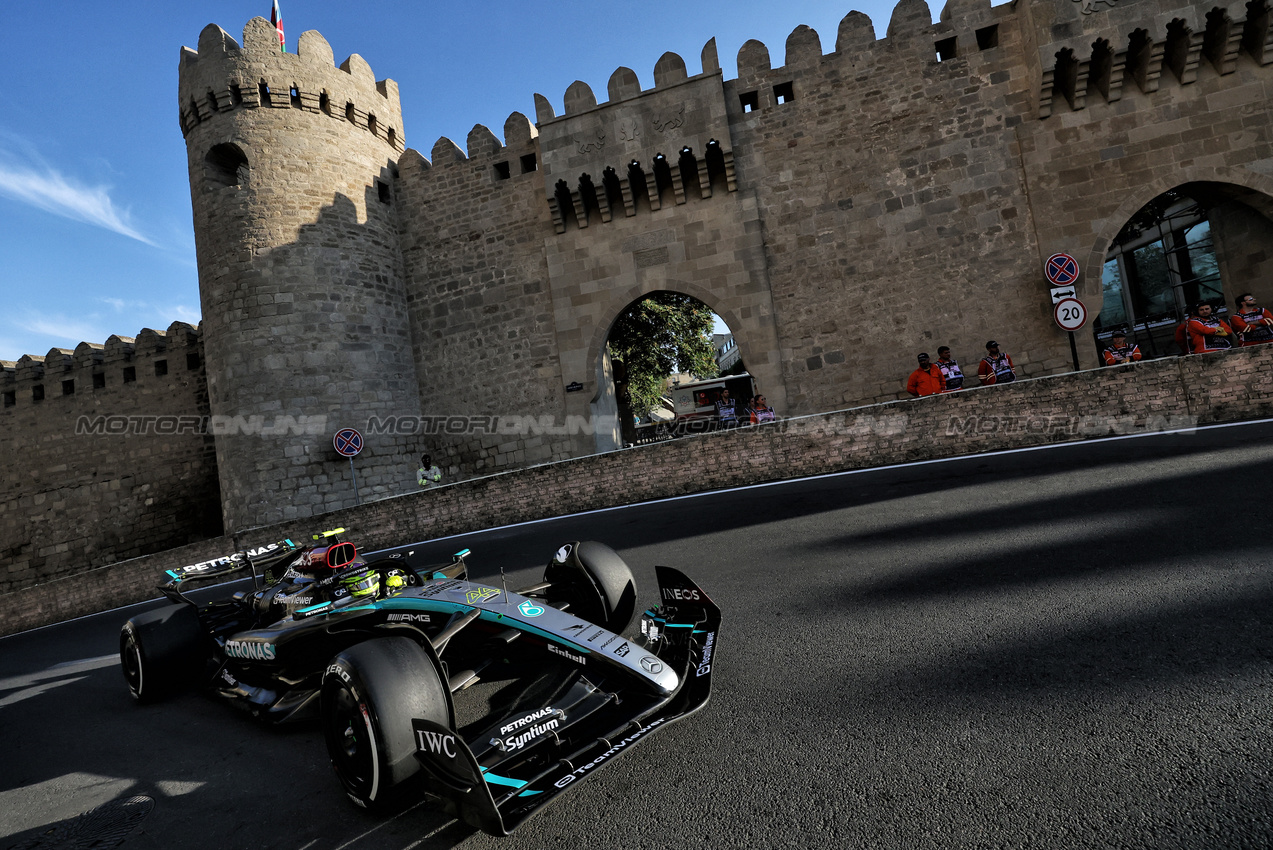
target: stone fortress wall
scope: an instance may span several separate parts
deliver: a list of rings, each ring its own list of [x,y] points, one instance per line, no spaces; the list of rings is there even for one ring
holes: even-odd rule
[[[949,344],[967,365],[981,358],[987,338],[1000,339],[1027,377],[1070,371],[1069,339],[1054,323],[1041,263],[1053,252],[1068,251],[1084,266],[1079,292],[1093,316],[1102,309],[1101,268],[1112,239],[1137,210],[1167,189],[1184,186],[1208,202],[1227,297],[1247,288],[1273,302],[1272,116],[1269,106],[1269,13],[1261,2],[1214,8],[1179,2],[1092,4],[1054,0],[996,6],[974,0],[951,0],[936,25],[922,0],[898,4],[881,39],[866,15],[848,13],[831,43],[804,26],[790,34],[781,65],[755,40],[739,50],[737,79],[724,80],[713,41],[703,49],[698,75],[673,53],[657,62],[650,89],[627,67],[613,73],[603,101],[580,81],[565,93],[563,115],[537,94],[536,128],[528,140],[520,115],[511,116],[504,146],[483,126],[469,134],[466,157],[446,138],[433,145],[431,163],[408,151],[401,185],[418,366],[436,377],[421,380],[425,400],[466,414],[472,378],[449,379],[468,363],[466,350],[447,346],[458,310],[486,356],[517,379],[483,385],[481,410],[522,411],[532,385],[541,388],[541,409],[564,423],[608,408],[604,338],[620,311],[650,291],[670,289],[697,296],[727,320],[750,371],[782,414],[796,415],[897,398],[916,351]],[[435,439],[460,476],[605,448],[603,440],[569,435],[532,446],[518,439],[443,435]],[[524,354],[504,344],[511,333],[543,327],[541,355],[525,365]],[[1098,366],[1096,347],[1080,340],[1080,366]],[[419,182],[430,188],[427,218],[415,202]],[[538,153],[537,174],[524,168],[528,153]],[[574,383],[585,391],[561,396],[558,388]],[[538,207],[527,205],[533,187],[541,191]]]
[[[241,47],[215,25],[204,28],[197,51],[183,50],[179,66],[181,125],[187,143],[212,415],[304,417],[306,426],[268,437],[239,433],[218,436],[217,463],[226,526],[236,528],[319,513],[355,500],[395,494],[415,484],[412,448],[396,438],[369,434],[355,475],[332,448],[332,432],[343,427],[363,428],[368,417],[417,414],[420,410],[392,188],[402,143],[399,96],[392,81],[377,82],[368,64],[355,54],[336,68],[330,46],[315,32],[301,36],[295,54],[280,54],[273,28],[259,17],[246,26]]]
[[[196,328],[176,322],[165,331],[143,330],[136,339],[111,335],[105,344],[81,343],[75,350],[53,349],[44,357],[24,355],[18,362],[0,362],[0,392],[3,398],[0,439],[7,470],[0,483],[0,594],[57,576],[162,551],[223,533],[212,436],[207,435],[208,402],[201,339]]]
[[[1000,340],[1026,378],[1071,371],[1069,338],[1054,325],[1041,263],[1057,250],[1080,258],[1080,294],[1093,316],[1101,309],[1101,268],[1113,238],[1137,210],[1168,189],[1183,188],[1207,204],[1226,297],[1248,289],[1273,304],[1273,117],[1270,94],[1273,36],[1266,0],[1215,6],[1171,0],[1030,0],[992,7],[988,0],[950,0],[936,25],[924,0],[902,0],[881,35],[862,13],[849,12],[832,38],[797,26],[778,65],[760,41],[741,47],[736,79],[725,79],[713,40],[703,48],[696,74],[672,52],[658,60],[648,89],[630,68],[615,70],[602,100],[582,81],[567,89],[560,116],[546,97],[535,95],[535,121],[511,114],[500,137],[479,124],[461,147],[442,137],[424,154],[406,147],[396,83],[382,80],[355,54],[338,67],[323,37],[305,32],[295,54],[281,54],[264,19],[248,22],[241,45],[214,24],[180,57],[180,124],[187,143],[203,308],[208,412],[227,421],[273,419],[297,426],[217,434],[215,468],[225,533],[317,515],[355,503],[349,466],[330,447],[337,427],[358,427],[369,439],[355,466],[363,500],[411,492],[416,455],[430,450],[452,481],[587,455],[617,445],[612,374],[603,346],[612,323],[627,305],[657,290],[695,295],[727,321],[747,366],[782,416],[796,416],[897,399],[916,352],[947,344],[972,368],[990,337]],[[1096,348],[1080,334],[1080,366],[1096,366]],[[44,425],[32,417],[15,429],[21,446]],[[6,531],[4,552],[27,544]]]

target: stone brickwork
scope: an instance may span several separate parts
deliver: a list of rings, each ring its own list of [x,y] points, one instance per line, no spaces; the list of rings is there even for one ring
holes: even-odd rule
[[[407,311],[410,315],[423,415],[432,419],[454,417],[536,416],[561,409],[565,395],[543,252],[545,235],[552,232],[550,213],[542,201],[542,183],[535,128],[526,117],[514,112],[504,125],[504,145],[486,127],[477,127],[468,135],[467,156],[445,138],[432,148],[432,162],[410,150],[401,159],[397,189],[400,199],[403,253],[409,273]],[[570,457],[569,446],[542,434],[513,441],[494,426],[472,432],[410,423],[404,430],[443,463],[449,475],[482,473]]]
[[[0,363],[0,436],[7,472],[0,481],[0,594],[35,584],[57,575],[72,574],[222,534],[212,437],[207,434],[209,415],[201,340],[193,327],[176,322],[165,331],[143,330],[136,339],[113,336],[104,344],[81,343],[74,351],[53,349],[44,357],[25,356],[16,363]]]
[[[301,35],[296,54],[280,54],[275,30],[259,17],[245,27],[242,47],[215,25],[201,33],[198,52],[183,50],[179,67],[181,124],[187,143],[212,414],[241,419],[248,425],[217,436],[217,461],[226,527],[232,529],[316,513],[414,489],[415,447],[391,434],[372,434],[365,428],[369,418],[419,414],[420,404],[413,358],[393,183],[404,138],[397,87],[392,81],[377,82],[368,64],[355,54],[337,69],[330,46],[314,31]],[[334,432],[347,426],[362,430],[367,443],[354,475],[331,445]]]
[[[351,468],[330,445],[337,428],[359,427],[368,443],[354,464],[363,500],[411,493],[418,454],[430,451],[450,482],[611,450],[619,444],[613,374],[604,343],[618,314],[649,293],[672,290],[695,296],[727,320],[747,367],[781,415],[791,417],[898,399],[917,352],[949,344],[970,374],[993,337],[1028,379],[1072,371],[1069,336],[1056,327],[1042,267],[1053,252],[1073,253],[1083,268],[1077,291],[1093,317],[1102,309],[1102,266],[1117,234],[1147,202],[1176,189],[1205,206],[1226,302],[1247,290],[1273,305],[1273,37],[1268,0],[1211,5],[1181,0],[949,0],[936,25],[924,0],[901,0],[886,25],[850,11],[832,35],[797,26],[781,49],[751,40],[737,53],[737,78],[727,80],[712,40],[693,68],[672,52],[657,60],[649,87],[632,68],[616,69],[603,96],[577,81],[564,94],[561,113],[537,94],[535,122],[516,112],[503,124],[503,140],[479,124],[461,146],[443,137],[423,153],[405,147],[397,84],[376,77],[357,54],[337,67],[329,44],[316,32],[302,34],[295,54],[281,54],[268,21],[252,19],[239,42],[211,24],[179,64],[179,121],[187,146],[202,303],[209,413],[230,424],[214,440],[225,531],[325,514],[355,504]],[[0,548],[9,570],[35,541],[15,528]],[[1097,349],[1088,329],[1076,335],[1080,368],[1096,366]],[[19,439],[35,446],[44,432],[36,417],[21,420]],[[94,519],[86,501],[64,527],[89,529]],[[165,476],[134,452],[132,476]],[[56,481],[58,458],[48,454],[40,475]],[[170,403],[187,405],[185,388]]]
[[[289,523],[255,529],[80,575],[64,577],[0,597],[0,635],[156,596],[152,589],[164,570],[284,538],[305,539],[317,528],[346,527],[361,545],[383,547],[588,510],[776,480],[954,456],[1273,416],[1273,344],[1225,353],[1151,361],[811,416],[686,438],[489,476]]]
[[[1067,249],[1085,264],[1082,294],[1089,306],[1100,303],[1101,268],[1112,240],[1135,211],[1169,189],[1182,187],[1209,205],[1228,306],[1239,292],[1254,291],[1266,302],[1273,301],[1273,95],[1272,52],[1262,47],[1269,34],[1268,9],[1236,2],[1223,7],[1172,3],[1149,17],[1144,6],[1132,3],[1084,16],[1080,4],[1057,4],[1054,16],[1035,20],[1044,72],[1037,93],[1039,120],[1025,120],[1018,129],[1022,161],[1030,184],[1030,202],[1042,256]],[[1085,365],[1095,365],[1095,349],[1086,349]]]

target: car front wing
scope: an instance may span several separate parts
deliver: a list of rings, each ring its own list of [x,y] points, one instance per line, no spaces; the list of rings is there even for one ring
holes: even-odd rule
[[[643,613],[641,627],[646,663],[667,665],[680,678],[677,689],[656,701],[640,697],[611,699],[588,717],[585,735],[568,726],[550,736],[557,750],[547,764],[539,764],[522,752],[502,763],[481,765],[472,748],[455,730],[422,718],[412,719],[416,750],[429,792],[441,797],[460,820],[497,837],[511,834],[520,824],[565,791],[588,778],[649,736],[700,710],[710,698],[712,664],[722,614],[706,593],[680,571],[659,565],[656,570],[662,604]],[[537,745],[550,746],[547,735]]]

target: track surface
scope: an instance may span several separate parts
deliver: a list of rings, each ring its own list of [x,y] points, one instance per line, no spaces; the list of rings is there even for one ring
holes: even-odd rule
[[[1265,423],[889,469],[690,498],[476,534],[422,545],[440,558],[467,545],[479,580],[508,569],[510,584],[532,581],[560,542],[588,537],[610,543],[632,564],[645,602],[652,602],[653,564],[679,565],[713,595],[725,617],[714,665],[715,694],[704,712],[653,737],[503,840],[474,833],[421,802],[380,818],[347,805],[329,768],[317,728],[271,729],[198,694],[146,709],[130,703],[115,657],[119,625],[137,609],[113,612],[0,640],[0,724],[5,738],[0,781],[0,848],[66,846],[51,843],[134,797],[155,800],[118,847],[143,848],[746,847],[1273,847],[1273,571],[1270,567],[1273,425]]]

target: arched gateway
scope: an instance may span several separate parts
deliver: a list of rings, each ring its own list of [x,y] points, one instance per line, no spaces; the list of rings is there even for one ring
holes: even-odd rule
[[[1204,208],[1224,295],[1246,277],[1254,290],[1269,278],[1273,108],[1264,93],[1273,73],[1267,0],[1202,6],[1183,0],[1119,2],[949,0],[936,25],[924,0],[902,0],[886,25],[850,11],[834,35],[796,26],[781,52],[752,40],[737,53],[737,76],[727,80],[711,40],[694,67],[666,53],[647,76],[619,67],[600,96],[585,81],[571,84],[558,109],[536,94],[534,123],[516,112],[503,124],[503,139],[479,124],[459,146],[447,138],[405,151],[395,82],[378,80],[358,55],[338,65],[318,33],[302,35],[296,53],[280,54],[267,22],[251,21],[240,44],[213,26],[181,61],[179,105],[191,168],[212,412],[332,418],[333,429],[374,414],[379,425],[366,456],[368,487],[381,496],[415,489],[412,456],[428,450],[453,480],[588,454],[618,443],[573,425],[610,410],[604,342],[617,314],[635,300],[660,289],[692,294],[726,320],[772,404],[788,416],[898,399],[917,352],[948,344],[964,363],[979,357],[987,338],[1000,341],[1026,378],[1072,369],[1068,336],[1055,325],[1042,262],[1054,252],[1072,253],[1083,265],[1077,291],[1093,316],[1102,315],[1105,267],[1124,227],[1153,199],[1178,189]],[[326,433],[217,438],[227,528],[347,505],[353,498]],[[1079,365],[1096,366],[1096,345],[1083,345]]]

